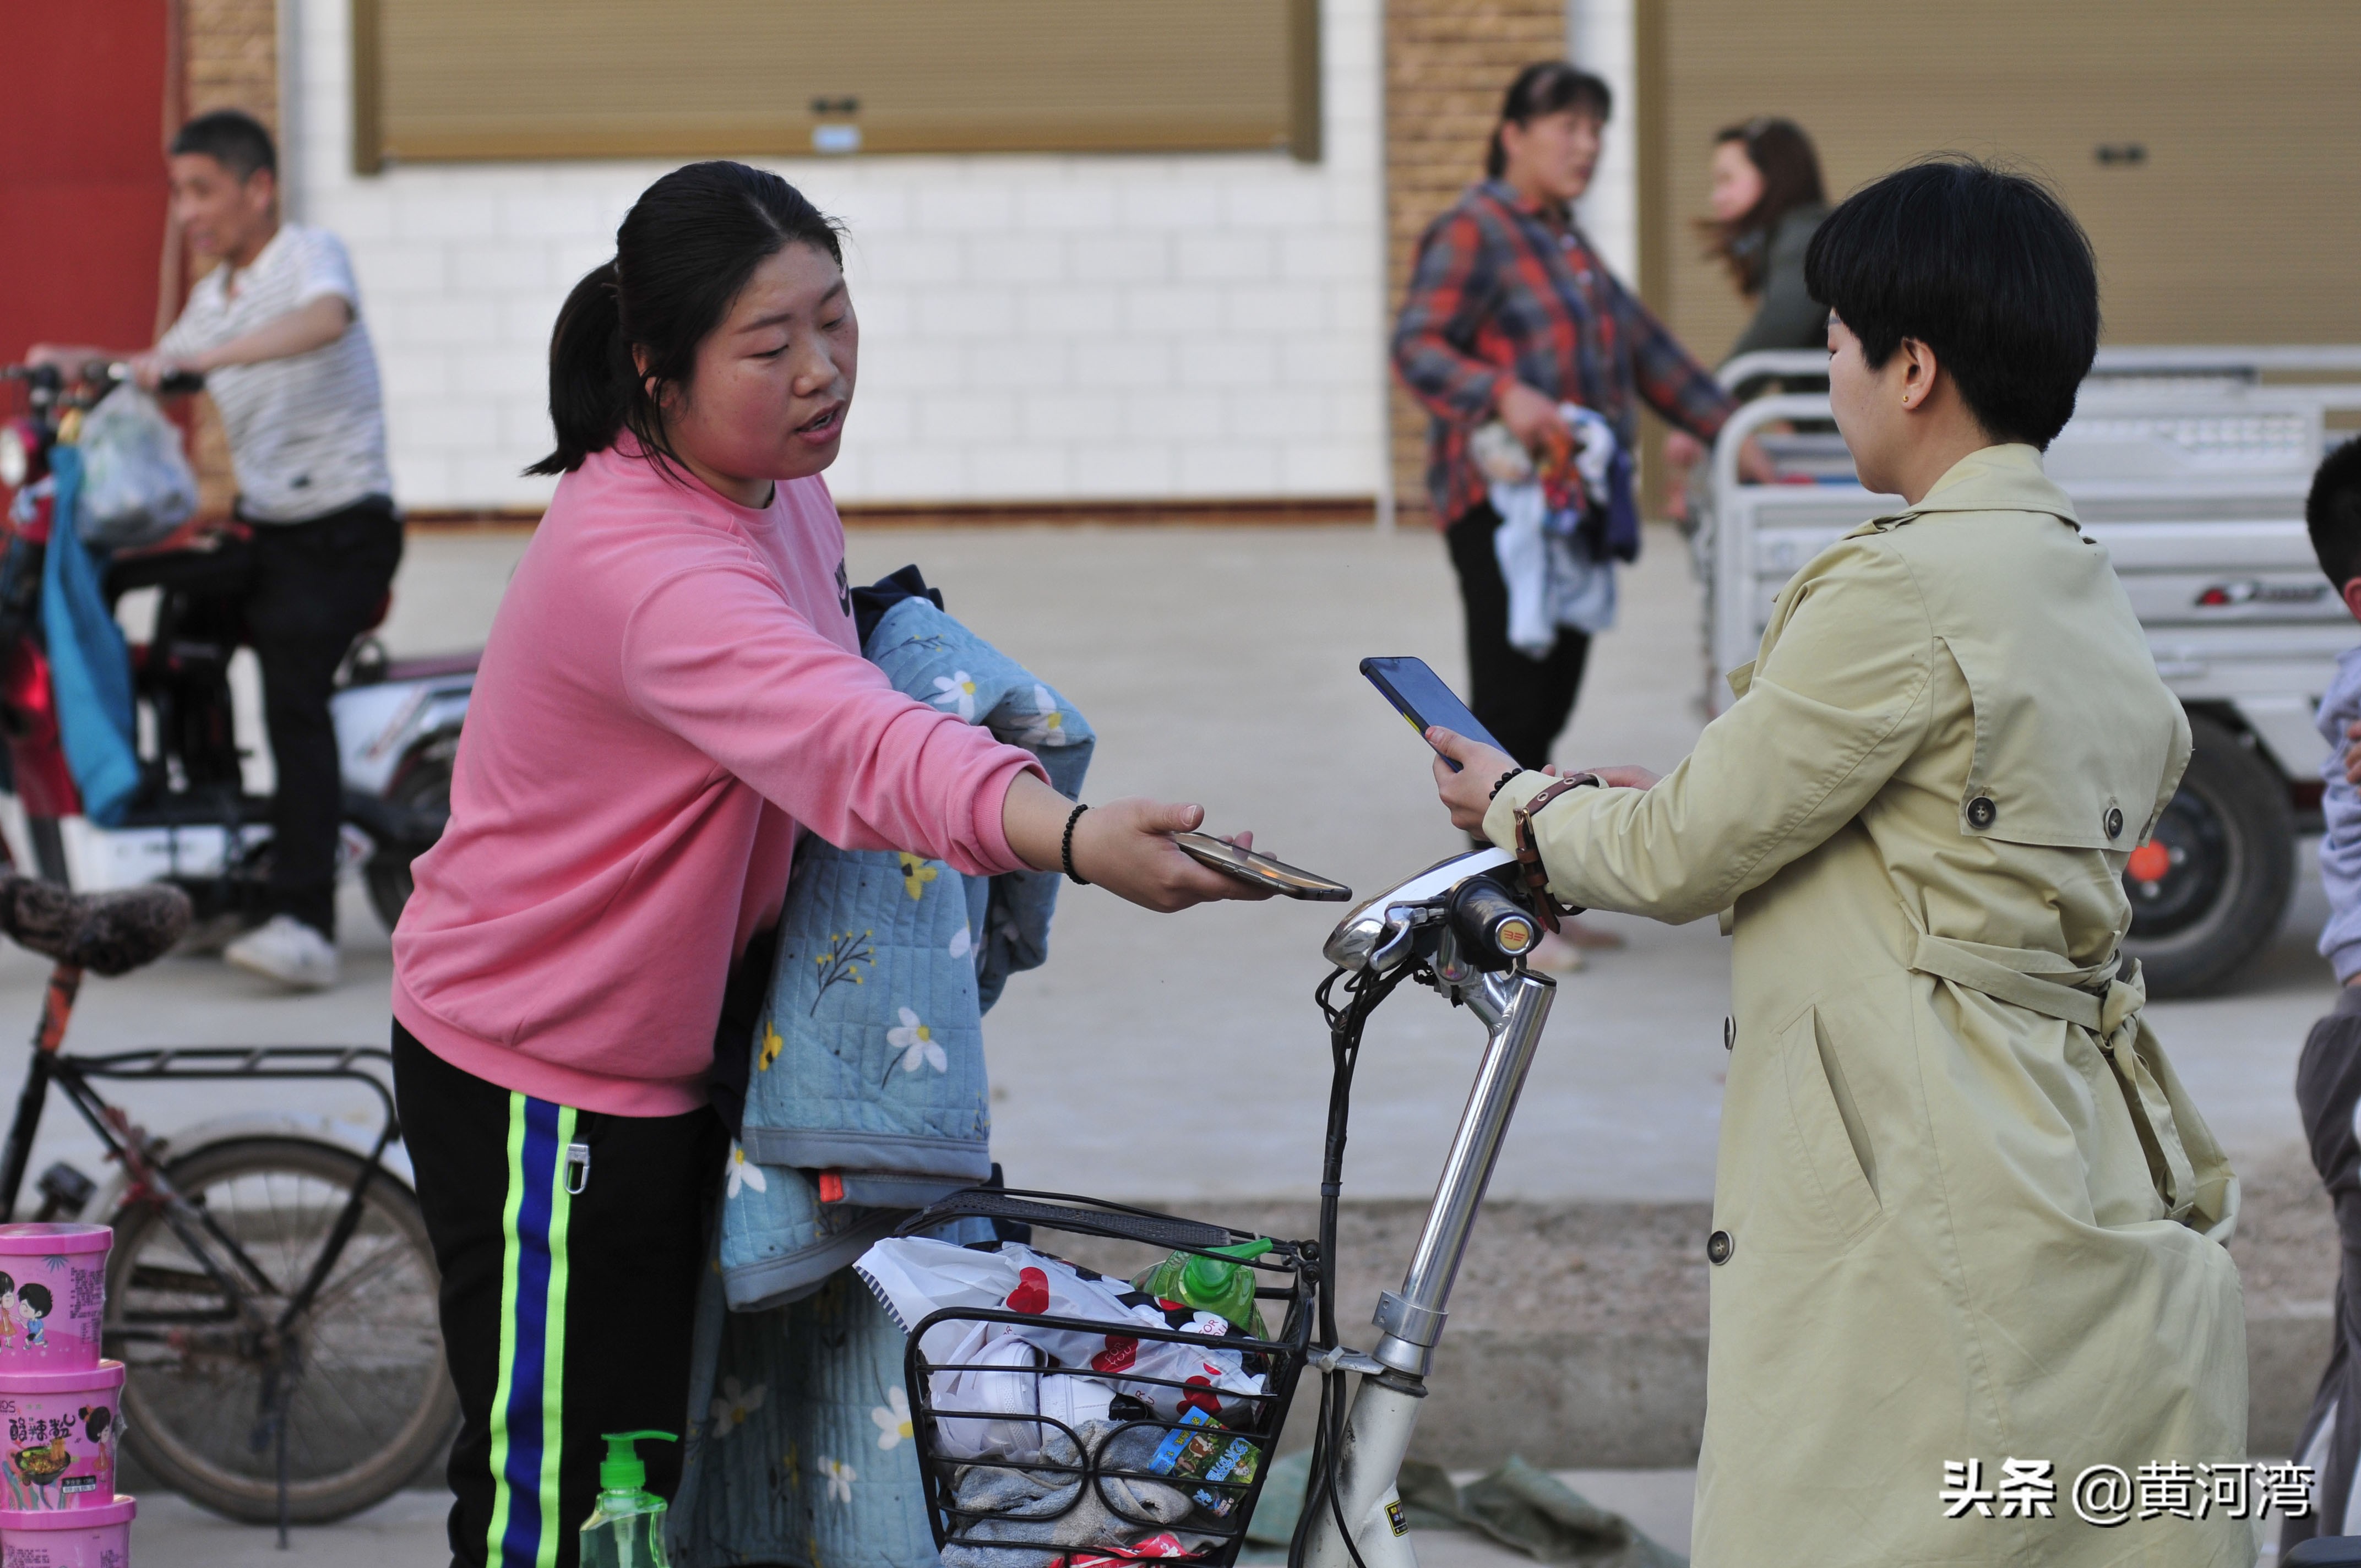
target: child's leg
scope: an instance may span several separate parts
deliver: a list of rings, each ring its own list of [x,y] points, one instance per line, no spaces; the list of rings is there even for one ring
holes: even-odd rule
[[[575,1568],[579,1527],[594,1505],[602,1432],[642,1429],[683,1432],[695,1294],[703,1255],[706,1202],[719,1173],[724,1140],[709,1112],[658,1119],[598,1115],[502,1090],[443,1063],[396,1026],[396,1084],[422,1205],[441,1269],[440,1318],[464,1422],[451,1458],[451,1550],[457,1568]],[[644,1443],[650,1488],[669,1497],[679,1481],[678,1444]],[[588,1169],[569,1166],[568,1148],[588,1148]]]
[[[2334,1346],[2299,1446],[2297,1459],[2318,1464],[2312,1516],[2282,1524],[2280,1550],[2283,1553],[2301,1540],[2349,1531],[2352,1482],[2361,1446],[2361,1138],[2355,1126],[2356,1107],[2361,1107],[2361,987],[2347,987],[2333,1010],[2313,1026],[2301,1058],[2297,1077],[2297,1100],[2315,1165],[2335,1210],[2342,1247]]]

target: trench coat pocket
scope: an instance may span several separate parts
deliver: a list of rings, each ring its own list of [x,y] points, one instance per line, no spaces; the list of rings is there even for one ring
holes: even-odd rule
[[[1803,1164],[1801,1183],[1807,1208],[1816,1208],[1838,1241],[1848,1246],[1883,1216],[1882,1205],[1870,1174],[1874,1168],[1874,1155],[1857,1113],[1848,1118],[1834,1080],[1840,1080],[1841,1069],[1822,1035],[1817,1009],[1807,1009],[1779,1038],[1778,1056]]]

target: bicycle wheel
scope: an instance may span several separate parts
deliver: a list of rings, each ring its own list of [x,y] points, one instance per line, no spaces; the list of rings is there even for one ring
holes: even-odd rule
[[[449,1442],[459,1418],[438,1325],[434,1257],[416,1201],[401,1184],[383,1175],[369,1181],[358,1226],[305,1314],[293,1324],[295,1385],[288,1412],[289,1517],[302,1523],[333,1521],[379,1502],[407,1482]],[[106,1349],[127,1363],[123,1442],[163,1482],[202,1505],[236,1519],[268,1522],[277,1517],[278,1453],[270,1419],[269,1368],[260,1342],[151,1202],[118,1212],[107,1288]],[[271,1283],[252,1300],[273,1323],[321,1255],[365,1162],[345,1150],[296,1139],[253,1138],[203,1147],[172,1163],[170,1177]]]

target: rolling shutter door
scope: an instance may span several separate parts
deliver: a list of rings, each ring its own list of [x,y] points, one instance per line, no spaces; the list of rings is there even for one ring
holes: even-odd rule
[[[797,0],[355,0],[356,168],[369,173],[388,159],[429,160],[796,154],[822,151],[1290,150],[1302,159],[1319,156],[1317,0],[875,0],[824,5]]]

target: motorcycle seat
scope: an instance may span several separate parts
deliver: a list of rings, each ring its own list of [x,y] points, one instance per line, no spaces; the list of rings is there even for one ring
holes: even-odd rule
[[[180,888],[159,883],[91,894],[78,894],[50,883],[12,874],[0,874],[0,931],[25,948],[63,963],[107,976],[119,975],[149,964],[170,949],[190,925],[192,905]]]

